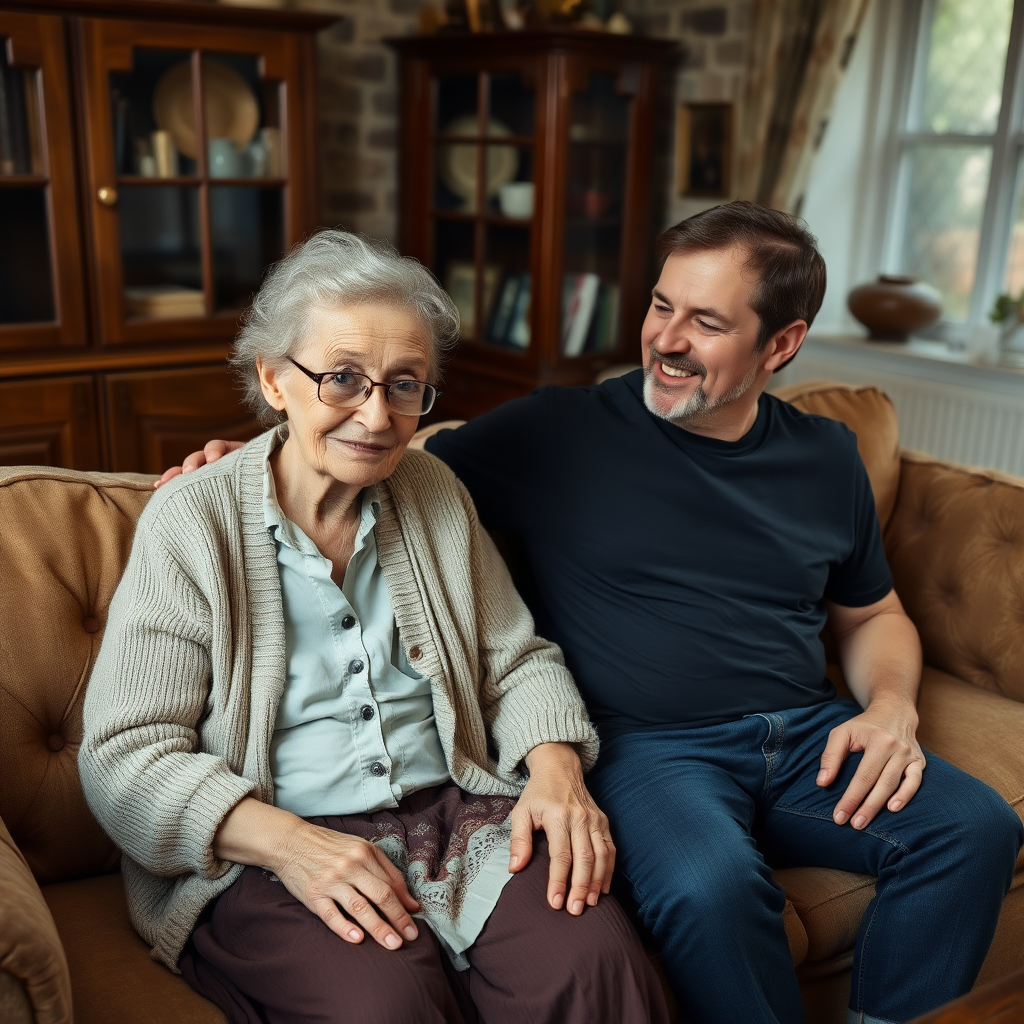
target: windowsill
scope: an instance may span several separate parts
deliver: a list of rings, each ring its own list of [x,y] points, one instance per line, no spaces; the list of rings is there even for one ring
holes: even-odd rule
[[[956,386],[976,388],[1024,397],[1024,353],[1002,352],[998,359],[987,358],[975,352],[950,350],[945,343],[913,338],[907,342],[882,342],[851,335],[811,335],[805,340],[804,351],[815,358],[862,368],[926,379]]]

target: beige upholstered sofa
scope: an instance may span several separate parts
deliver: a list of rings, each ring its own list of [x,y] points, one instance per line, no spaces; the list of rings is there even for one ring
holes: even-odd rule
[[[88,812],[75,769],[84,693],[102,635],[108,605],[128,555],[134,524],[152,490],[149,477],[17,467],[0,470],[0,999],[0,1022],[57,1024],[75,1019],[79,1024],[224,1022],[221,1014],[150,957],[130,926],[117,867],[119,855]],[[844,420],[856,431],[873,484],[897,589],[922,635],[926,666],[921,693],[921,738],[926,746],[995,787],[1020,813],[1024,813],[1024,481],[949,465],[899,450],[895,416],[887,399],[875,389],[803,384],[784,395],[802,408]],[[776,873],[789,896],[785,922],[812,1024],[844,1020],[851,952],[860,918],[873,892],[871,877],[804,867]],[[1024,964],[1024,856],[981,978],[988,981]]]

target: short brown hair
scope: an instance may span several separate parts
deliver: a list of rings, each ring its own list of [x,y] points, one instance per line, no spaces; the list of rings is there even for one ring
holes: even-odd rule
[[[801,220],[781,211],[770,209],[750,201],[733,201],[696,214],[667,229],[656,240],[656,253],[662,261],[675,254],[727,249],[735,245],[744,247],[749,255],[743,266],[757,272],[759,280],[752,293],[750,304],[761,323],[756,345],[757,352],[763,350],[773,335],[795,320],[803,320],[810,326],[822,303],[826,285],[826,268],[817,246],[817,241]]]

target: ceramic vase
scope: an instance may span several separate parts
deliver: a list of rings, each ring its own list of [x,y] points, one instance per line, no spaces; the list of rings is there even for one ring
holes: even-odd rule
[[[906,341],[910,334],[934,324],[940,317],[942,310],[941,296],[937,289],[910,276],[881,274],[876,281],[856,286],[848,295],[848,306],[854,317],[868,328],[872,340]]]

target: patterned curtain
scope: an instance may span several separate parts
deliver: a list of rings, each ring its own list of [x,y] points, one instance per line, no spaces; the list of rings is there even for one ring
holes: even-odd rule
[[[832,105],[870,0],[754,0],[745,89],[740,115],[738,155],[738,196],[798,214],[815,156],[824,135]]]

